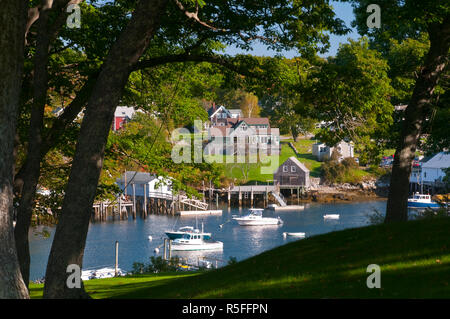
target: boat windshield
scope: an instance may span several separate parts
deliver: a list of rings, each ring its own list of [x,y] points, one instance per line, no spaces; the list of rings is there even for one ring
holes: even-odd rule
[[[249,211],[249,215],[258,216],[262,216],[263,210],[264,209],[250,209]]]
[[[417,193],[416,194],[415,193],[413,197],[414,199],[418,199],[429,200],[431,198],[430,195],[424,195]]]
[[[179,231],[192,231],[195,229],[191,226],[187,226],[179,228]]]

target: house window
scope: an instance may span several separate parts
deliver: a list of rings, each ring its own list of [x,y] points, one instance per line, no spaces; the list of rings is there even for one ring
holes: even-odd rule
[[[291,172],[296,172],[296,167],[295,166],[291,166]]]
[[[426,172],[424,172],[424,178],[428,177],[426,176]]]
[[[289,166],[285,165],[283,167],[283,172],[288,172],[288,167]]]

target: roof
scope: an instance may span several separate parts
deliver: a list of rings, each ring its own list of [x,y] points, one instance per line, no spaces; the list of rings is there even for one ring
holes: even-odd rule
[[[208,112],[208,116],[211,117],[217,113],[220,109],[222,109],[227,112],[229,112],[225,107],[221,105],[222,106],[213,106],[210,108],[209,108],[207,112]]]
[[[147,183],[157,178],[156,176],[146,172],[140,172],[130,171],[126,171],[126,180],[128,184],[131,180],[135,183],[140,184]],[[125,173],[121,178],[116,179],[117,183],[123,183],[125,182],[124,177]]]
[[[240,121],[244,121],[249,125],[261,125],[265,124],[269,125],[269,120],[266,116],[266,118],[240,118]]]
[[[114,115],[116,117],[127,117],[131,119],[133,116],[135,112],[135,111],[134,107],[121,106],[117,106]]]
[[[210,128],[209,131],[210,136],[221,136],[223,137],[228,135],[232,130],[230,126],[214,126]],[[227,131],[228,128],[228,133]]]
[[[422,164],[422,168],[441,168],[441,169],[450,167],[450,152],[440,152],[435,155],[430,159]]]
[[[305,172],[309,172],[309,169],[295,157],[293,156],[290,157],[284,162],[280,165],[280,167],[284,165],[284,164],[285,163],[289,160],[290,160]]]
[[[242,110],[240,109],[229,109],[228,111],[232,114],[238,114],[242,116],[243,116]]]

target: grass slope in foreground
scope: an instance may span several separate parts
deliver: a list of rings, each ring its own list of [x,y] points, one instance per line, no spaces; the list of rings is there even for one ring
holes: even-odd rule
[[[329,233],[290,243],[235,264],[220,269],[202,273],[185,273],[144,275],[140,276],[93,280],[85,282],[85,287],[93,298],[450,298],[450,218],[430,220],[414,221],[400,224],[372,226]],[[381,268],[381,289],[367,289],[366,280],[369,275],[366,271],[368,264],[378,264]],[[31,285],[31,297],[40,297],[42,293],[42,285]]]

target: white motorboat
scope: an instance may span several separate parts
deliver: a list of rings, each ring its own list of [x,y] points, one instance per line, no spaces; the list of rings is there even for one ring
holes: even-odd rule
[[[431,195],[425,194],[421,194],[417,191],[413,196],[412,198],[408,198],[408,200],[407,204],[408,208],[432,208],[430,209],[438,208],[440,207],[439,203],[436,202],[431,199]]]
[[[339,219],[340,215],[338,214],[326,214],[322,217],[325,219]]]
[[[294,237],[298,237],[302,238],[305,237],[305,233],[303,232],[283,232],[283,237],[291,236]]]
[[[223,243],[219,241],[207,241],[202,238],[201,234],[190,233],[186,233],[180,238],[173,240],[171,246],[171,250],[178,251],[182,251],[205,250],[218,250],[223,249]]]
[[[239,225],[246,226],[253,226],[274,225],[278,225],[282,223],[282,221],[279,216],[278,218],[264,217],[262,215],[263,209],[256,208],[252,208],[249,210],[249,214],[246,215],[241,217],[233,217],[232,219],[237,221]]]

